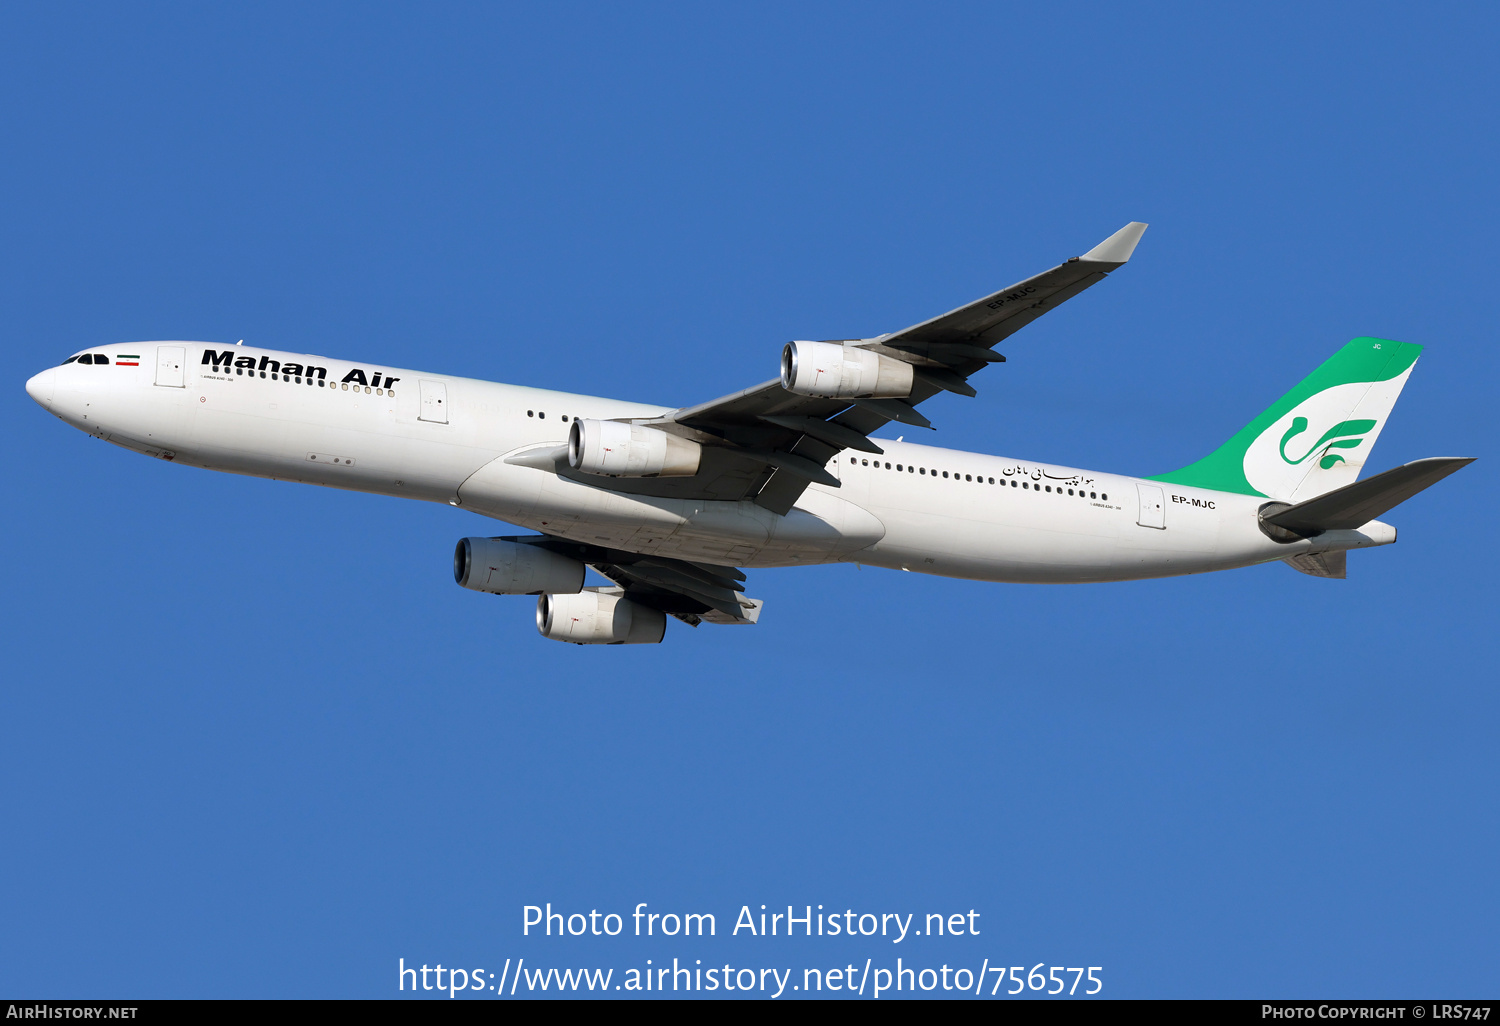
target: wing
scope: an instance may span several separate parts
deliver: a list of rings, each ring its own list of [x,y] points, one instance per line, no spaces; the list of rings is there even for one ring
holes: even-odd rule
[[[720,624],[754,624],[764,603],[743,595],[745,576],[738,568],[621,551],[544,535],[508,537],[501,540],[538,546],[583,561],[618,585],[625,596],[644,605],[657,609],[693,626],[705,621]]]
[[[1085,290],[1127,262],[1148,225],[1133,221],[1085,254],[1017,284],[899,332],[863,343],[864,347],[923,355],[965,376],[996,360],[991,347],[1062,303]]]
[[[1006,360],[992,346],[1102,279],[1127,261],[1148,225],[1134,221],[1086,253],[1007,288],[909,328],[870,339],[836,340],[914,365],[915,387],[908,399],[826,399],[802,396],[783,389],[778,379],[696,406],[639,422],[690,438],[705,445],[698,474],[692,478],[610,479],[608,487],[620,491],[669,497],[736,500],[748,498],[780,515],[789,511],[810,482],[839,486],[827,463],[846,447],[877,454],[883,451],[868,435],[890,422],[930,428],[932,423],[914,408],[939,391],[976,396],[967,379],[986,365]],[[571,471],[559,459],[556,472],[597,486],[600,479]]]

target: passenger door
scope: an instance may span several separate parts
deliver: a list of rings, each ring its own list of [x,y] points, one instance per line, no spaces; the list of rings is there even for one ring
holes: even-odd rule
[[[1137,522],[1140,526],[1157,529],[1165,529],[1164,493],[1162,487],[1141,483],[1137,485],[1139,501],[1139,514]]]
[[[418,420],[436,423],[448,423],[448,406],[445,382],[426,380],[419,380],[420,411]]]
[[[156,372],[154,383],[159,386],[185,388],[185,348],[175,346],[158,346]]]

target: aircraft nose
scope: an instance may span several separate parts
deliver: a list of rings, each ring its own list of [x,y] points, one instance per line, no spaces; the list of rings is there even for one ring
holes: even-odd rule
[[[50,368],[31,377],[26,384],[26,391],[34,400],[45,407],[50,406],[53,396],[56,377],[56,368]]]

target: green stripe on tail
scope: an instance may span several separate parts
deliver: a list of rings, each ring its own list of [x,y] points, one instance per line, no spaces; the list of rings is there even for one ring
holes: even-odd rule
[[[1283,499],[1307,498],[1355,480],[1404,383],[1404,377],[1423,350],[1419,345],[1361,336],[1349,342],[1310,375],[1211,454],[1182,469],[1150,479],[1167,483]]]

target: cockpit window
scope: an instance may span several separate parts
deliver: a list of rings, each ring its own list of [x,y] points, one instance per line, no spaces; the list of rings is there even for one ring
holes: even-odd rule
[[[65,360],[63,366],[80,360],[81,358],[78,354]]]
[[[107,355],[100,353],[94,354],[93,363],[97,365],[102,364],[109,364],[110,360]]]

